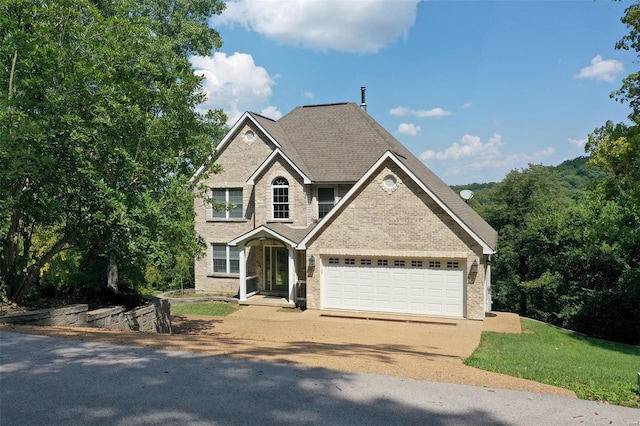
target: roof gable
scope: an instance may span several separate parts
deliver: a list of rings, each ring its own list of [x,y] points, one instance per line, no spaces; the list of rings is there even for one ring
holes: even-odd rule
[[[237,134],[245,125],[247,121],[253,123],[266,137],[269,142],[273,143],[277,149],[281,147],[280,143],[274,138],[264,125],[265,122],[257,118],[258,116],[268,121],[268,119],[253,113],[245,112],[236,122],[216,147],[216,152],[208,158],[205,164],[201,165],[191,178],[189,182],[194,183],[198,178],[211,164],[234,138],[235,138]]]
[[[247,181],[248,184],[253,185],[255,184],[255,180],[264,172],[267,167],[273,163],[278,156],[284,159],[302,178],[305,184],[310,184],[312,183],[310,178],[306,176],[303,171],[285,155],[280,148],[276,148],[272,153],[258,168],[249,178]]]
[[[495,232],[489,227],[493,232],[485,235],[479,235],[476,229],[473,229],[446,204],[406,166],[394,152],[387,151],[377,160],[349,191],[323,219],[314,229],[305,236],[298,246],[299,249],[306,249],[306,244],[315,236],[322,232],[322,231],[335,215],[339,215],[342,207],[355,197],[359,190],[371,176],[374,173],[381,167],[386,160],[391,160],[407,174],[414,182],[467,233],[479,244],[483,247],[484,254],[493,254],[496,250]],[[450,188],[449,191],[453,192]]]

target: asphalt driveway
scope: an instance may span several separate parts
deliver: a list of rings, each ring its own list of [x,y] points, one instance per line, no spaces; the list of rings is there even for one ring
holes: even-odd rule
[[[430,425],[503,425],[638,424],[638,410],[549,395],[442,383],[281,363],[258,361],[237,357],[208,355],[34,335],[1,331],[0,336],[0,422],[3,426],[20,425],[146,425],[186,424],[193,425],[301,424],[364,425],[413,424]]]
[[[112,343],[226,356],[244,360],[259,360],[291,365],[324,368],[346,372],[382,374],[396,377],[536,392],[575,397],[574,393],[564,389],[464,366],[463,361],[477,347],[483,328],[490,324],[501,327],[519,325],[518,317],[508,314],[481,321],[376,315],[370,315],[368,319],[362,319],[364,315],[310,310],[302,312],[259,306],[248,306],[227,317],[173,316],[174,335],[169,335],[111,331],[91,329],[21,327],[16,329],[25,332]]]

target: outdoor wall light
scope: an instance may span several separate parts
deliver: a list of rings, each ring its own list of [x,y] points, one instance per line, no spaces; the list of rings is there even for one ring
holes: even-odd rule
[[[477,273],[478,271],[478,263],[476,259],[475,258],[471,266],[470,271],[472,273]]]
[[[308,267],[310,268],[314,268],[315,266],[315,257],[312,255],[311,255],[308,260]]]

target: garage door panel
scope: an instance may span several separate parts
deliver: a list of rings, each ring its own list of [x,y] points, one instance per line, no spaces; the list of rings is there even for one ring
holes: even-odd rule
[[[344,288],[344,293],[349,294],[357,294],[359,293],[358,288],[358,286],[353,284],[346,284],[342,287]]]
[[[408,310],[408,305],[409,305],[407,301],[397,301],[397,300],[393,302],[392,306],[394,310],[398,311],[407,312]]]
[[[389,296],[391,293],[391,287],[387,284],[381,284],[376,286],[375,287],[375,292],[377,295],[384,296]]]
[[[360,298],[360,307],[365,308],[371,308],[375,307],[374,300],[372,299]]]
[[[406,297],[408,294],[408,290],[406,286],[402,286],[394,285],[393,290],[393,296],[398,297]]]
[[[394,266],[376,266],[375,259],[373,264],[362,265],[358,263],[349,265],[324,263],[322,292],[323,298],[323,307],[330,308],[374,311],[396,313],[410,313],[432,315],[463,316],[463,269],[405,267],[397,266],[400,262]],[[404,265],[410,265],[412,261],[406,260]]]
[[[454,299],[457,299],[460,295],[460,293],[458,289],[452,288],[446,288],[448,289],[444,289],[444,290],[446,297]]]
[[[360,272],[360,279],[363,280],[367,281],[371,281],[374,279],[374,275],[373,271],[365,269],[362,269]]]
[[[412,286],[410,289],[410,295],[413,297],[417,297],[422,298],[425,296],[426,290],[425,288],[421,287]]]
[[[376,271],[376,280],[383,280],[390,281],[391,277],[389,272],[387,271]]]
[[[403,271],[393,271],[392,274],[392,278],[394,282],[406,282],[407,280],[407,273]]]

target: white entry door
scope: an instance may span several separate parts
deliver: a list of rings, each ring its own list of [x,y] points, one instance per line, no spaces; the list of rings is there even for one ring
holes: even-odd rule
[[[464,298],[463,283],[463,262],[442,260],[430,261],[425,260],[334,257],[323,258],[322,308],[381,312],[460,317],[464,316],[463,303]]]

